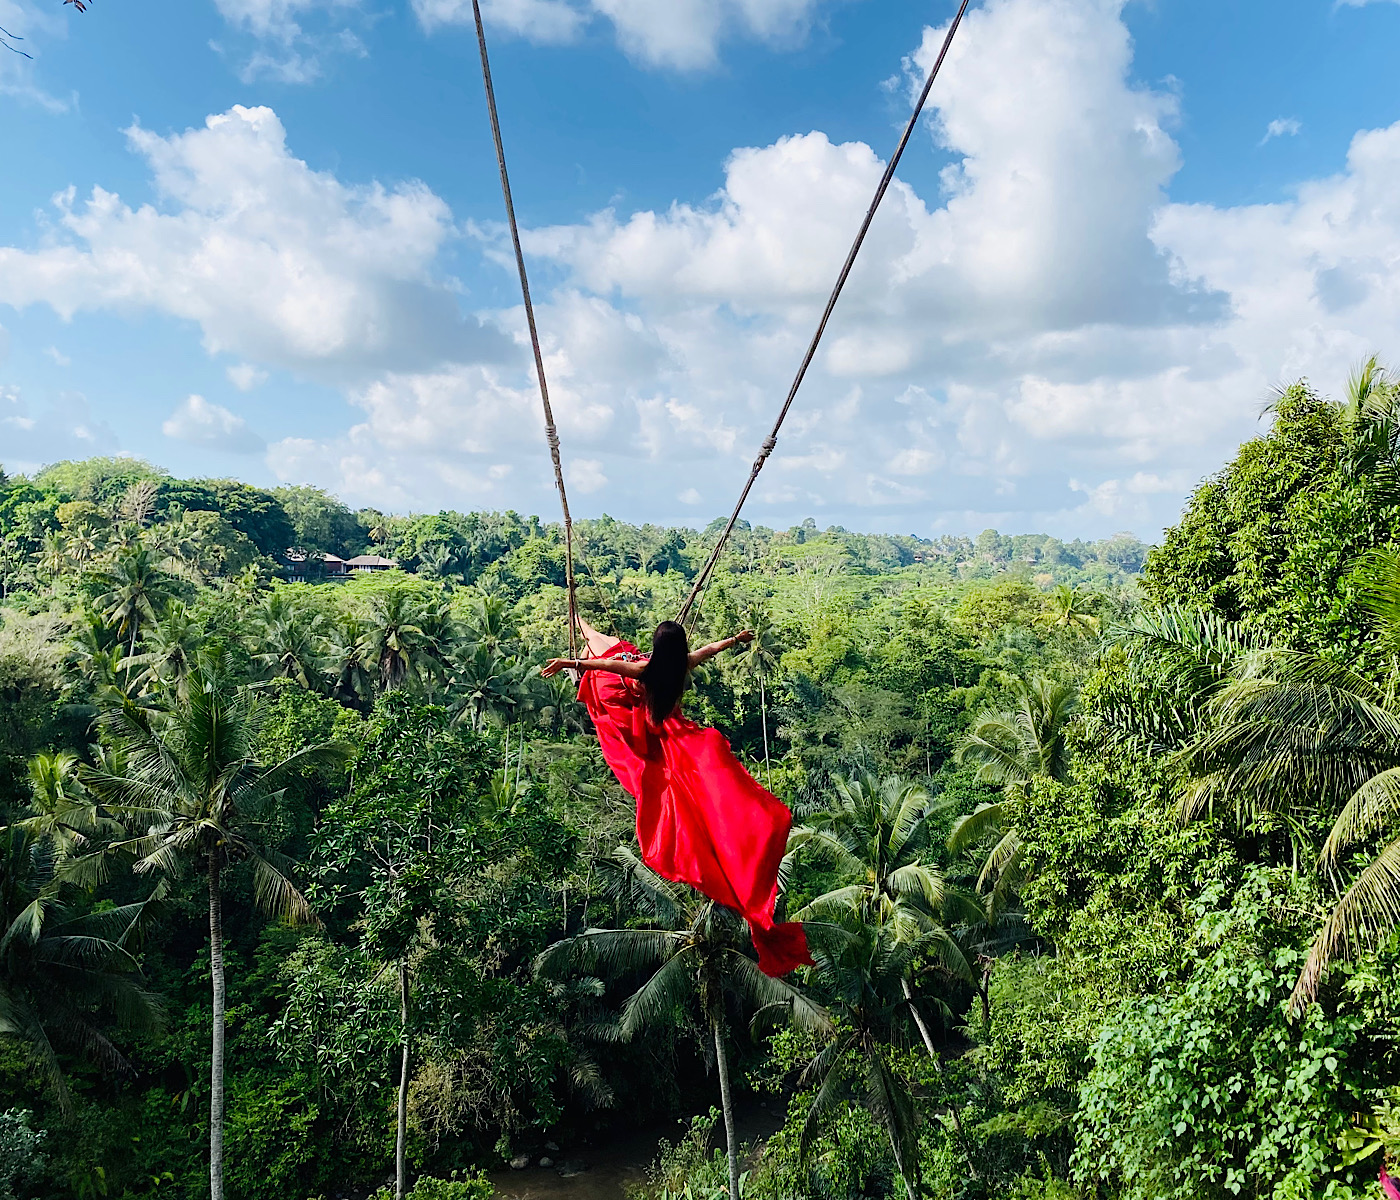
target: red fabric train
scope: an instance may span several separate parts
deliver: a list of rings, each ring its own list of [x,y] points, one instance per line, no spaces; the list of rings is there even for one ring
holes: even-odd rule
[[[777,977],[811,961],[802,924],[774,922],[778,870],[792,820],[790,811],[743,768],[720,733],[673,713],[658,730],[650,721],[643,691],[636,682],[608,671],[586,671],[578,691],[596,728],[603,755],[622,786],[637,800],[636,832],[645,863],[664,878],[692,886],[712,900],[739,911],[749,923],[761,970]],[[619,641],[604,657],[638,653],[633,645]]]

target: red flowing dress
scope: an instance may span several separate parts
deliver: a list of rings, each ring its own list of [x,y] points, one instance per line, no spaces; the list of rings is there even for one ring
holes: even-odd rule
[[[636,833],[645,863],[664,878],[692,886],[710,899],[739,911],[748,922],[762,971],[778,977],[811,960],[801,923],[774,923],[777,875],[792,820],[790,811],[744,769],[719,731],[701,726],[674,711],[658,729],[651,723],[643,688],[635,681],[608,671],[594,670],[583,674],[578,693],[595,725],[603,755],[621,785],[637,800]],[[619,641],[603,657],[638,653],[633,645]]]

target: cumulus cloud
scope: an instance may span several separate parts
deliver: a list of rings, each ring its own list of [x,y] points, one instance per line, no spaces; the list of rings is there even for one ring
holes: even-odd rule
[[[246,363],[240,363],[226,367],[226,375],[230,381],[238,390],[246,392],[250,391],[264,383],[268,377],[268,372],[252,364]]]
[[[147,162],[164,206],[130,207],[99,185],[80,203],[72,187],[54,199],[60,238],[34,251],[0,247],[0,301],[19,307],[45,302],[66,318],[83,310],[157,311],[198,323],[207,350],[340,380],[383,369],[432,368],[444,362],[506,353],[504,339],[460,313],[455,292],[433,274],[435,259],[452,232],[448,206],[422,183],[348,185],[289,154],[283,125],[271,109],[236,107],[208,118],[203,128],[163,137],[134,124],[127,132],[129,143]]]
[[[1344,172],[1300,185],[1293,198],[1283,203],[1225,208],[1208,205],[1172,205],[1163,210],[1154,224],[1153,237],[1171,257],[1178,274],[1231,295],[1230,315],[1214,333],[1257,378],[1289,380],[1303,375],[1336,386],[1354,362],[1392,345],[1400,316],[1400,283],[1392,267],[1400,258],[1400,125],[1358,133],[1351,142]]]
[[[192,393],[171,414],[163,423],[162,431],[166,437],[200,447],[238,454],[254,454],[265,450],[266,442],[248,426],[245,420],[224,407]]]
[[[620,48],[633,59],[650,67],[684,70],[706,69],[715,65],[722,42],[729,38],[751,38],[778,48],[801,43],[824,0],[643,0],[485,0],[481,8],[487,25],[542,44],[574,42],[591,24],[600,19],[610,23]],[[425,29],[474,22],[470,0],[412,0],[415,13]]]
[[[1272,140],[1282,137],[1297,136],[1301,131],[1301,122],[1294,118],[1277,118],[1270,121],[1259,145],[1265,144]]]
[[[1254,432],[1269,385],[1303,375],[1334,386],[1356,360],[1389,346],[1400,319],[1400,125],[1358,134],[1338,175],[1306,182],[1276,205],[1173,205],[1168,190],[1179,163],[1176,95],[1135,83],[1121,0],[989,0],[971,12],[935,93],[927,133],[909,150],[948,161],[935,188],[892,187],[806,384],[751,500],[750,518],[780,524],[812,515],[849,524],[930,532],[988,525],[1086,535],[1130,527],[1147,536],[1175,517],[1183,492]],[[58,239],[33,251],[0,250],[0,301],[49,303],[65,314],[92,307],[154,309],[198,322],[207,346],[255,373],[274,366],[339,383],[358,417],[340,436],[284,438],[267,449],[269,466],[282,479],[328,485],[353,501],[400,508],[506,505],[550,513],[552,480],[519,310],[466,322],[435,266],[453,228],[446,206],[422,185],[350,186],[293,158],[269,110],[233,109],[199,130],[165,139],[135,128],[132,143],[150,162],[164,205],[133,210],[98,188],[85,204],[61,197]],[[700,520],[729,506],[782,398],[883,164],[876,149],[811,130],[731,153],[720,191],[654,211],[602,211],[576,223],[526,232],[529,253],[550,260],[555,289],[539,289],[545,362],[578,508],[649,520]],[[926,67],[944,31],[929,29],[908,59],[911,80]]]

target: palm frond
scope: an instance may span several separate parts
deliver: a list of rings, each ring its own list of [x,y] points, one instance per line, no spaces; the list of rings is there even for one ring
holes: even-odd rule
[[[973,812],[954,820],[947,841],[949,852],[958,853],[971,846],[975,845],[993,833],[1000,834],[1008,812],[1007,801],[985,802],[978,805]]]
[[[1322,862],[1329,867],[1335,864],[1338,856],[1344,849],[1380,831],[1400,813],[1400,767],[1392,767],[1368,778],[1354,793],[1336,819],[1322,850]]]
[[[1006,832],[989,853],[977,881],[978,889],[985,889],[989,881],[994,880],[998,881],[1008,877],[1008,866],[1021,857],[1022,843],[1020,832],[1014,827]]]
[[[1315,997],[1318,988],[1333,962],[1379,942],[1400,924],[1400,838],[1385,846],[1358,876],[1343,895],[1314,939],[1307,959],[1292,994],[1290,1005],[1296,1013]]]
[[[664,1024],[688,1003],[695,994],[696,986],[692,949],[683,948],[668,960],[635,992],[623,1004],[621,1028],[625,1037],[630,1038],[642,1030],[658,1024]]]
[[[288,877],[263,855],[249,854],[249,861],[253,871],[255,904],[264,912],[290,924],[319,925],[319,921],[303,894]]]
[[[790,1023],[804,1032],[827,1034],[833,1029],[829,1014],[805,994],[784,981],[764,974],[753,960],[734,950],[724,951],[725,976],[734,991],[760,1012],[767,1011],[771,1020],[775,1010],[785,1010]]]
[[[684,935],[668,930],[608,930],[594,929],[557,942],[540,953],[534,961],[534,971],[540,978],[561,979],[571,974],[597,974],[610,979],[621,978],[657,967],[670,959],[682,947]]]
[[[825,918],[837,918],[859,908],[869,894],[869,888],[864,884],[850,884],[830,891],[814,899],[792,916],[794,920],[803,921]]]
[[[921,862],[911,862],[897,868],[888,875],[888,886],[895,894],[908,899],[922,899],[932,911],[940,910],[947,891],[945,880],[938,870]]]
[[[845,1060],[846,1044],[842,1041],[833,1041],[813,1060],[803,1078],[810,1074],[821,1081],[803,1124],[799,1140],[799,1156],[804,1162],[810,1152],[811,1146],[820,1133],[821,1128],[829,1113],[836,1109],[844,1098],[848,1077],[848,1068]]]

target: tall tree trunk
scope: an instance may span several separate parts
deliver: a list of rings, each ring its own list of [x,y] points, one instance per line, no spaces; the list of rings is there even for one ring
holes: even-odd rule
[[[725,1126],[731,1200],[740,1200],[739,1164],[727,1059],[724,1045],[723,1024],[720,1014],[716,1013],[711,1017],[715,1044],[717,1069],[719,1076],[723,1117]]]
[[[893,1132],[891,1132],[891,1144],[896,1164],[901,1180],[904,1184],[908,1200],[918,1200],[912,1183],[904,1167],[903,1156]]]
[[[907,978],[901,978],[901,984],[904,996],[918,1028],[927,1051],[933,1060],[938,1073],[942,1075],[943,1071],[941,1059],[935,1048],[929,1031],[915,1000],[912,988]],[[950,1101],[949,1107],[960,1145],[967,1160],[970,1173],[975,1180],[979,1177],[961,1119],[959,1106],[954,1102]]]
[[[402,1056],[397,1105],[395,1164],[396,1200],[404,1200],[406,1192],[406,1126],[410,1057],[408,970],[406,957],[399,960],[399,977]]]
[[[915,1001],[911,985],[907,978],[901,978],[901,985],[905,999],[913,1016],[927,1050],[931,1058],[938,1062],[939,1058],[933,1043],[930,1032]]]
[[[760,690],[762,725],[766,782],[767,787],[771,790],[771,764],[769,754],[769,744],[766,714],[766,694],[764,673],[760,670]]]
[[[220,880],[217,852],[210,851],[207,863],[208,875],[210,942],[210,957],[212,988],[211,1086],[210,1097],[210,1200],[223,1200],[223,1129],[225,1109],[224,1050],[225,1016],[225,973],[223,945]]]

